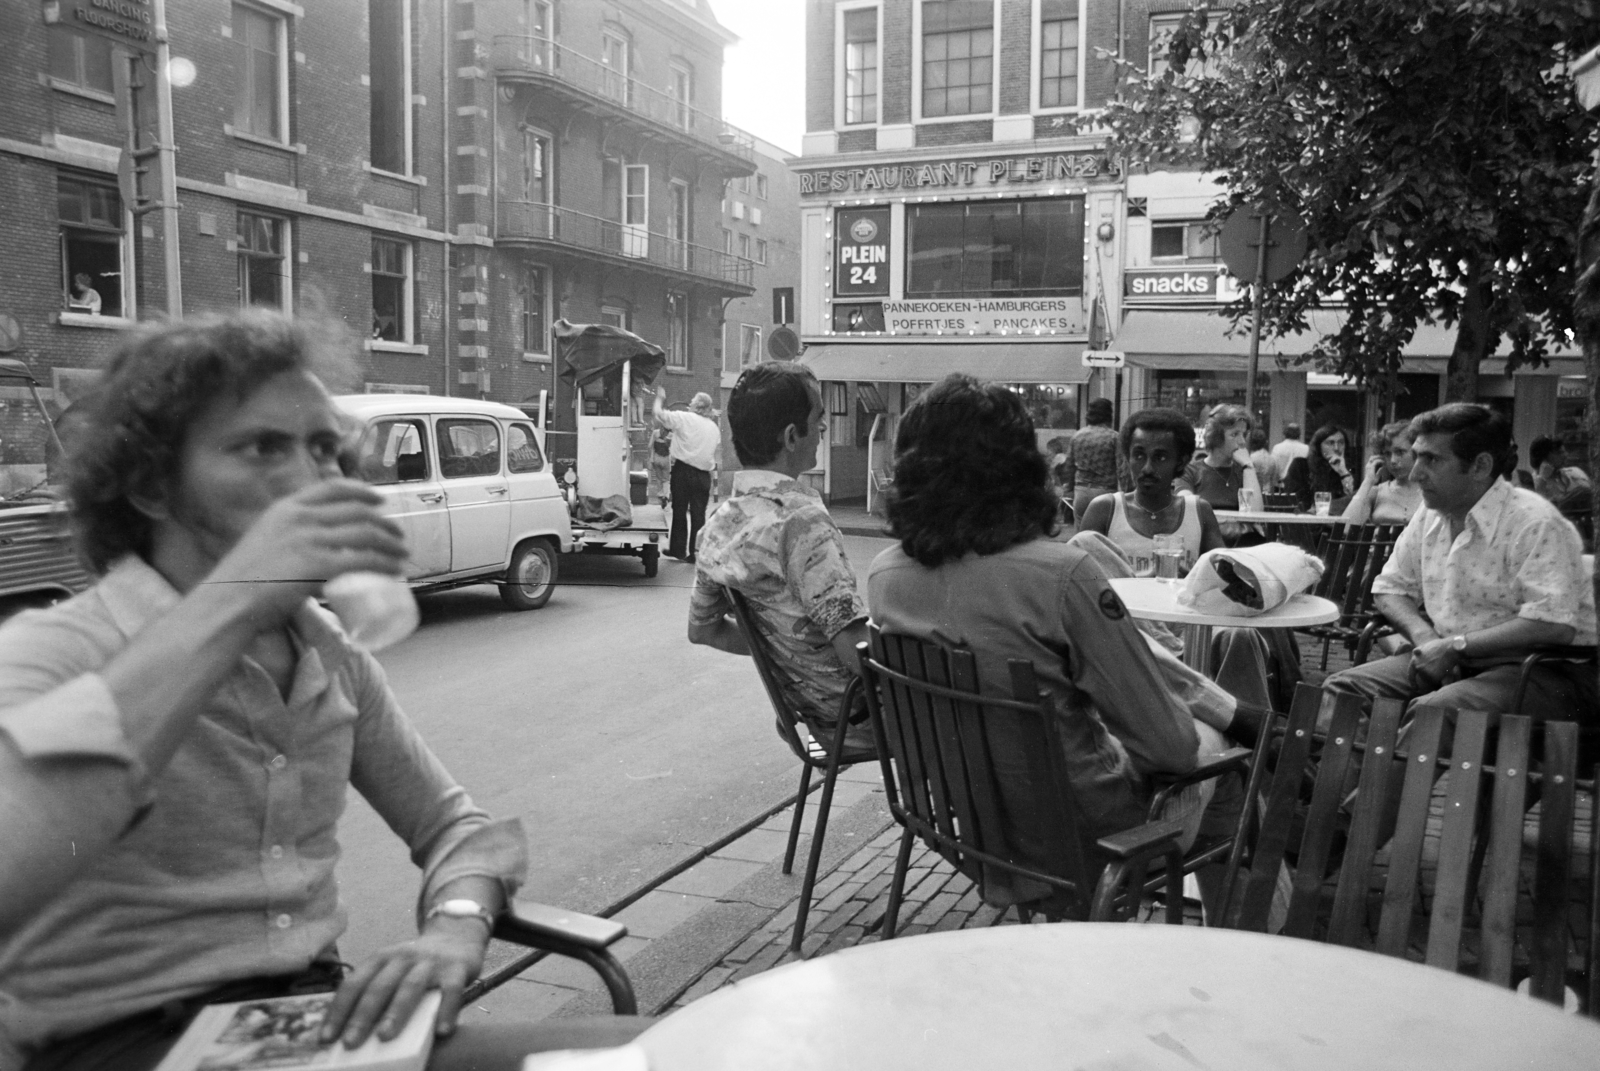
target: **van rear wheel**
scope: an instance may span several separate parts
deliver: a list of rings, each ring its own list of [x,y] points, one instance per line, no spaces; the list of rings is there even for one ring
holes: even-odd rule
[[[555,549],[543,539],[532,539],[520,545],[515,552],[505,581],[500,586],[500,594],[505,604],[512,609],[521,611],[541,608],[549,601],[557,581],[558,563]]]

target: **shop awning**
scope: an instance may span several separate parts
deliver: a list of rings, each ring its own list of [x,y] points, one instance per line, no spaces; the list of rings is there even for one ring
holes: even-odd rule
[[[809,345],[801,359],[821,381],[934,383],[955,371],[987,380],[1016,383],[1087,383],[1090,371],[1080,361],[1084,343],[1013,343],[997,342],[923,343],[870,342]]]
[[[1174,371],[1247,371],[1250,336],[1246,325],[1231,333],[1231,319],[1214,312],[1190,310],[1135,310],[1128,312],[1111,348],[1124,351],[1131,366]],[[1339,331],[1344,315],[1336,310],[1313,310],[1308,316],[1308,330],[1279,338],[1262,338],[1260,353],[1264,372],[1272,370],[1280,360],[1299,371],[1306,367],[1287,364],[1307,354],[1320,338]],[[1403,352],[1402,373],[1445,374],[1457,329],[1434,323],[1420,324]],[[1552,352],[1549,366],[1527,370],[1532,374],[1583,375],[1581,354],[1562,347]],[[1482,362],[1481,374],[1503,374],[1511,343],[1503,338],[1495,356]]]

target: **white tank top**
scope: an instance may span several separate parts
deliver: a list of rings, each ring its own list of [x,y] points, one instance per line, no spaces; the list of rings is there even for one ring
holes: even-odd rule
[[[1156,572],[1153,540],[1134,529],[1127,519],[1124,493],[1115,493],[1114,498],[1114,515],[1110,523],[1107,538],[1127,555],[1131,562],[1134,575],[1142,577],[1154,576]],[[1182,504],[1182,517],[1176,533],[1182,538],[1185,552],[1182,568],[1186,571],[1199,556],[1202,536],[1201,527],[1194,495],[1187,491],[1179,491],[1176,496]]]

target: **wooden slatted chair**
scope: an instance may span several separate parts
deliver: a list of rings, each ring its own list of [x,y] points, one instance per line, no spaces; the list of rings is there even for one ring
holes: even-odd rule
[[[814,736],[801,730],[804,723],[782,689],[784,675],[774,660],[769,643],[761,631],[743,594],[726,587],[737,621],[775,713],[778,733],[801,763],[801,773],[782,870],[783,874],[791,874],[814,769],[822,774],[822,789],[790,947],[796,954],[800,952],[839,770],[855,763],[876,759],[874,751],[848,748],[845,743],[849,716],[862,687],[859,677],[852,681],[841,701],[837,716],[837,729],[826,752]]]
[[[1168,923],[1182,922],[1182,875],[1227,855],[1227,842],[1181,856],[1176,846],[1182,831],[1182,821],[1156,821],[1098,841],[1091,849],[1083,843],[1053,703],[1041,693],[1032,664],[1011,659],[1009,697],[981,696],[975,654],[869,628],[870,646],[862,644],[861,659],[889,808],[903,829],[882,930],[883,940],[894,937],[913,842],[920,839],[976,884],[989,902],[1015,902],[1024,920],[1036,911],[1049,918],[1112,920],[1133,914],[1148,891],[1163,890]],[[1164,786],[1168,789],[1245,769],[1250,752],[1237,747]]]
[[[1292,493],[1284,492],[1266,492],[1262,493],[1263,512],[1294,513],[1298,508],[1297,496]]]
[[[1274,916],[1282,918],[1282,933],[1411,958],[1457,972],[1471,956],[1471,935],[1476,933],[1476,975],[1502,987],[1514,984],[1518,892],[1529,782],[1542,787],[1527,955],[1533,993],[1543,999],[1562,1002],[1567,969],[1575,803],[1577,726],[1558,722],[1545,724],[1537,771],[1531,773],[1533,721],[1525,716],[1503,715],[1495,734],[1481,711],[1459,714],[1448,759],[1437,755],[1444,721],[1436,709],[1418,712],[1397,747],[1402,705],[1393,699],[1375,702],[1363,743],[1356,743],[1361,715],[1358,699],[1301,686],[1280,734],[1270,774],[1250,786],[1248,862],[1232,858],[1225,878],[1225,923],[1236,928],[1265,932]],[[1419,931],[1417,908],[1435,780],[1448,771],[1431,901]],[[1487,838],[1481,874],[1473,865],[1474,838]],[[1293,877],[1286,904],[1280,892],[1280,868]],[[1592,988],[1595,951],[1591,935],[1588,952]],[[1325,736],[1315,733],[1319,716],[1328,723]],[[1374,881],[1380,891],[1372,926]],[[1391,820],[1393,837],[1383,844]]]
[[[1326,672],[1332,643],[1337,640],[1353,652],[1361,639],[1363,630],[1375,615],[1372,585],[1387,561],[1404,526],[1367,524],[1358,526],[1340,524],[1333,527],[1322,549],[1324,572],[1312,594],[1336,602],[1341,615],[1336,622],[1296,630],[1322,641],[1321,669]]]

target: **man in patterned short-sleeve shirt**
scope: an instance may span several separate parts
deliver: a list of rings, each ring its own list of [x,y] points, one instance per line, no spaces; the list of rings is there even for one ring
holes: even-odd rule
[[[1595,605],[1578,532],[1548,501],[1503,479],[1514,463],[1509,421],[1486,407],[1456,403],[1422,414],[1413,421],[1415,465],[1412,477],[1422,491],[1425,507],[1409,523],[1373,587],[1377,609],[1413,642],[1415,650],[1349,669],[1328,678],[1327,687],[1373,699],[1381,696],[1410,700],[1413,714],[1423,704],[1443,710],[1448,719],[1463,710],[1506,713],[1514,699],[1523,657],[1531,646],[1550,644],[1594,645],[1596,641]],[[1548,661],[1532,672],[1523,711],[1535,717],[1558,716],[1593,722],[1596,716],[1597,688],[1592,665]]]
[[[788,362],[765,362],[743,372],[727,404],[729,425],[742,470],[734,475],[732,494],[709,518],[701,537],[688,628],[689,641],[738,654],[749,653],[733,619],[727,587],[743,594],[772,650],[784,691],[815,736],[830,743],[840,704],[855,670],[854,644],[865,639],[866,612],[839,530],[816,491],[800,482],[799,475],[814,467],[824,425],[820,389],[808,368]],[[862,721],[847,732],[848,750],[873,749],[870,727]]]

